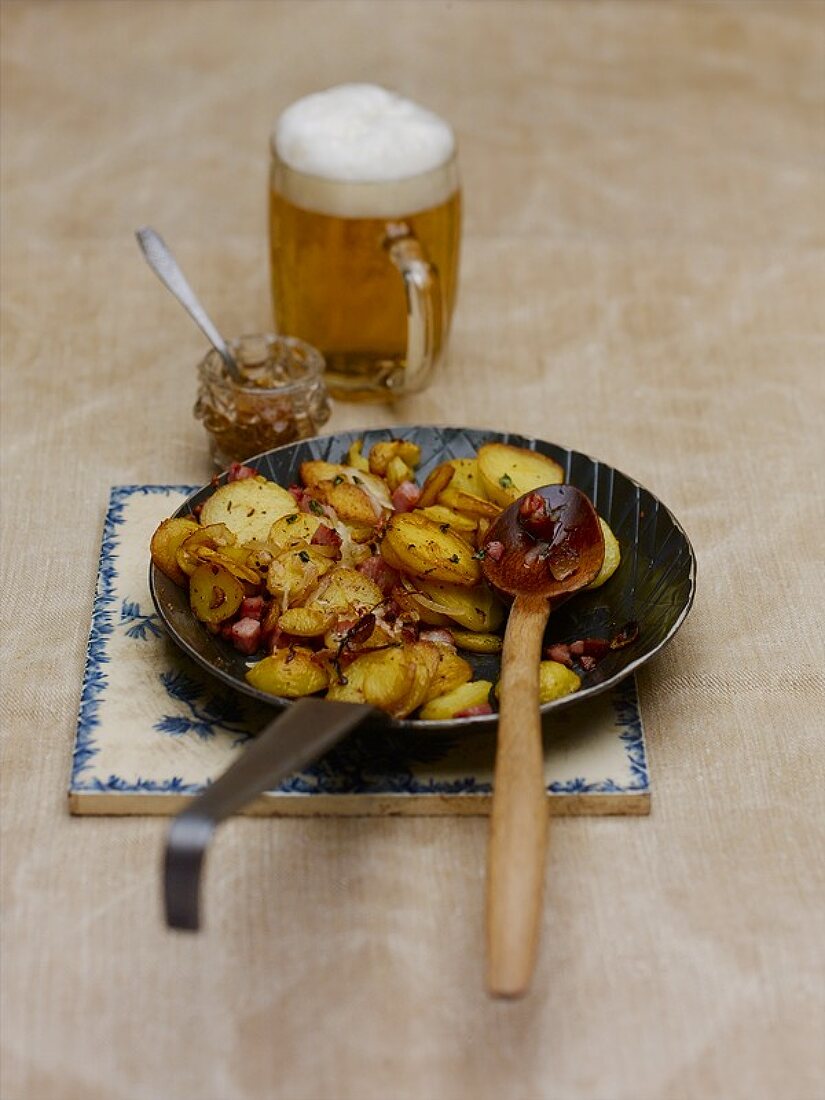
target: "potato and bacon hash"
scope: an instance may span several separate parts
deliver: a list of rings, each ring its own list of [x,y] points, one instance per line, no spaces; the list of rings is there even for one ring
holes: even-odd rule
[[[195,516],[163,520],[151,540],[151,557],[157,568],[178,585],[188,587],[191,610],[206,627],[249,657],[260,657],[247,672],[248,683],[265,692],[290,698],[323,693],[326,698],[368,703],[399,719],[411,715],[436,720],[492,713],[496,697],[492,682],[473,679],[473,668],[458,652],[498,653],[506,610],[481,577],[482,542],[491,523],[503,508],[534,488],[563,481],[563,468],[541,453],[494,442],[483,444],[475,458],[457,458],[441,463],[418,485],[419,446],[407,440],[396,439],[375,443],[365,456],[362,440],[351,445],[342,463],[311,460],[300,465],[300,483],[286,489],[237,463]],[[553,660],[542,662],[542,703],[579,689],[578,673]],[[607,550],[604,567],[592,586],[603,583],[619,564],[619,545],[602,520]]]

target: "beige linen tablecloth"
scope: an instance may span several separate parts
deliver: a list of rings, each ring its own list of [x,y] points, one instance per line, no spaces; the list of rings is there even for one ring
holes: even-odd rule
[[[5,3],[2,8],[3,548],[3,1100],[548,1100],[815,1099],[823,1096],[823,684],[822,603],[824,6],[813,3],[454,3]],[[330,427],[437,421],[520,430],[594,453],[645,483],[677,513],[693,539],[700,565],[697,605],[676,641],[638,677],[656,793],[651,818],[555,821],[548,860],[543,942],[532,995],[518,1003],[491,1003],[482,992],[485,820],[233,820],[221,832],[207,871],[207,930],[196,938],[165,932],[157,892],[162,820],[70,820],[65,796],[102,519],[111,483],[200,482],[209,474],[200,426],[192,420],[193,368],[204,342],[141,262],[131,231],[148,222],[165,234],[222,327],[233,334],[269,324],[264,196],[268,130],[279,108],[310,89],[353,78],[389,83],[450,117],[459,134],[467,206],[461,291],[448,365],[433,388],[393,410],[337,406]]]

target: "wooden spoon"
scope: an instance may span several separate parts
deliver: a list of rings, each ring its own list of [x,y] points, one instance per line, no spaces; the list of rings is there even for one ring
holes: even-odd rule
[[[597,514],[587,497],[571,485],[552,485],[533,491],[500,513],[484,540],[483,570],[488,581],[498,590],[514,597],[503,644],[498,732],[489,845],[486,906],[487,918],[488,986],[494,996],[517,997],[526,993],[535,962],[541,907],[548,820],[539,702],[539,671],[542,641],[552,601],[566,597],[591,582],[600,570],[604,555],[604,541]]]

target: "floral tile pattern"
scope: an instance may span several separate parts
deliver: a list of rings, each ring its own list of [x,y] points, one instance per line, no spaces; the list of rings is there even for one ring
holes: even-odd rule
[[[186,486],[148,486],[113,487],[106,517],[70,782],[70,808],[77,813],[177,813],[184,796],[195,794],[226,768],[248,739],[275,715],[273,711],[226,688],[194,664],[169,641],[157,618],[148,590],[148,543],[160,519],[173,512],[191,490]],[[253,807],[253,812],[288,814],[325,813],[485,813],[489,805],[495,736],[481,733],[449,742],[395,732],[354,734],[316,763],[287,780]],[[613,690],[555,715],[545,732],[545,773],[553,813],[646,813],[649,807],[650,782],[634,678],[629,677]]]

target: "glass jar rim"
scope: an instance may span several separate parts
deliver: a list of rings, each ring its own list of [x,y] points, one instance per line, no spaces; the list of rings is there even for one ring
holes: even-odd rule
[[[302,339],[269,332],[244,334],[226,341],[230,349],[235,355],[244,341],[264,339],[269,347],[285,347],[291,351],[299,351],[303,356],[302,365],[306,370],[306,377],[295,379],[272,386],[247,385],[235,383],[227,373],[225,363],[217,350],[212,347],[200,362],[199,366],[203,368],[217,366],[217,371],[210,371],[213,382],[222,381],[234,391],[253,396],[265,396],[284,395],[297,392],[312,384],[323,384],[323,375],[325,368],[325,359],[319,350]]]

